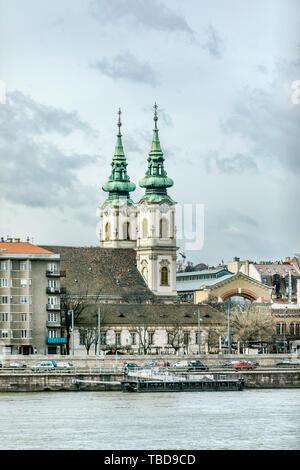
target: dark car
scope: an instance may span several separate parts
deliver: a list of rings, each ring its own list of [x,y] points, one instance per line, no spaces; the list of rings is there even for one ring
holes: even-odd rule
[[[196,370],[194,371],[201,370],[205,370],[205,371],[209,370],[209,367],[204,364],[199,360],[191,360],[190,362],[189,360],[189,365],[187,370],[190,371]]]
[[[277,363],[276,366],[281,366],[285,367],[292,366],[299,366],[300,364],[300,362],[299,362],[292,360],[284,360],[284,361]]]
[[[13,363],[8,364],[10,365],[5,366],[5,368],[12,369],[25,369],[27,367],[26,364],[17,362],[13,362]]]
[[[128,373],[130,369],[131,370],[135,370],[139,368],[139,366],[137,364],[133,363],[125,363],[123,366],[123,371],[124,373]]]

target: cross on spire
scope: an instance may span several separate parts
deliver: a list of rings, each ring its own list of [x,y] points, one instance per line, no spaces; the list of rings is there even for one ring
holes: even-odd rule
[[[156,101],[154,107],[155,110],[154,115],[155,129],[157,129],[157,125],[158,117],[157,112],[158,104],[157,106]]]
[[[121,115],[122,113],[120,107],[118,113],[119,117],[118,122],[117,124],[119,128],[119,135],[121,135],[121,125],[122,127],[121,119]]]

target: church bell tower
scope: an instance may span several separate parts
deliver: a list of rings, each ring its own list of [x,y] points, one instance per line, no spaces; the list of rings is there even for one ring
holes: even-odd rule
[[[108,192],[108,197],[100,208],[100,246],[106,248],[136,248],[136,209],[134,203],[131,199],[129,193],[135,190],[136,186],[130,179],[127,173],[127,163],[122,142],[121,125],[121,110],[119,110],[118,129],[117,140],[114,154],[111,165],[112,171],[108,181],[102,187],[103,191]]]
[[[155,104],[153,139],[151,148],[148,159],[148,168],[144,177],[139,182],[140,187],[145,188],[145,194],[138,203],[137,216],[137,266],[151,290],[157,295],[164,297],[164,300],[172,302],[177,299],[176,282],[176,242],[175,219],[175,207],[176,203],[167,193],[167,188],[172,187],[174,183],[172,179],[168,177],[164,165],[164,158],[160,143],[157,124],[158,119],[156,102]]]

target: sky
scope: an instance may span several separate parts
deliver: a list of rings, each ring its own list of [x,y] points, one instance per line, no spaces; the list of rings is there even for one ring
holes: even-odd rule
[[[145,174],[152,139],[154,102],[158,104],[160,139],[165,158],[165,168],[175,184],[167,193],[177,202],[178,248],[195,264],[202,262],[211,265],[227,262],[235,256],[256,261],[282,259],[300,252],[299,178],[300,174],[300,100],[297,87],[300,80],[300,4],[298,0],[184,0],[25,0],[0,0],[0,234],[47,245],[98,246],[99,207],[107,198],[101,187],[109,178],[116,139],[119,106],[122,111],[122,129],[124,149],[128,163],[128,173],[138,189],[130,195],[136,203],[144,193],[137,183]],[[190,245],[186,233],[197,226],[201,242]],[[192,228],[184,224],[186,207],[194,211]],[[196,207],[204,209],[198,225]]]

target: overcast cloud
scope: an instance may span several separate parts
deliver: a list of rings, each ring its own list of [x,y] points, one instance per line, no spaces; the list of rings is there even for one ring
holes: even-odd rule
[[[154,102],[158,103],[160,138],[165,157],[165,168],[175,184],[168,192],[178,203],[178,213],[183,204],[204,204],[204,246],[186,253],[191,261],[212,264],[230,260],[234,256],[253,259],[281,259],[300,251],[299,173],[300,169],[300,105],[291,103],[292,83],[300,78],[300,4],[293,0],[254,0],[250,2],[205,0],[107,0],[75,1],[1,0],[0,79],[7,84],[7,104],[0,104],[0,150],[1,160],[0,183],[1,234],[24,238],[28,235],[40,244],[97,245],[97,208],[107,198],[100,186],[109,178],[117,130],[117,111],[121,106],[123,139],[130,178],[138,187],[131,197],[138,202],[143,193],[137,182],[145,175],[152,137]],[[185,251],[185,240],[179,239],[180,251]]]

